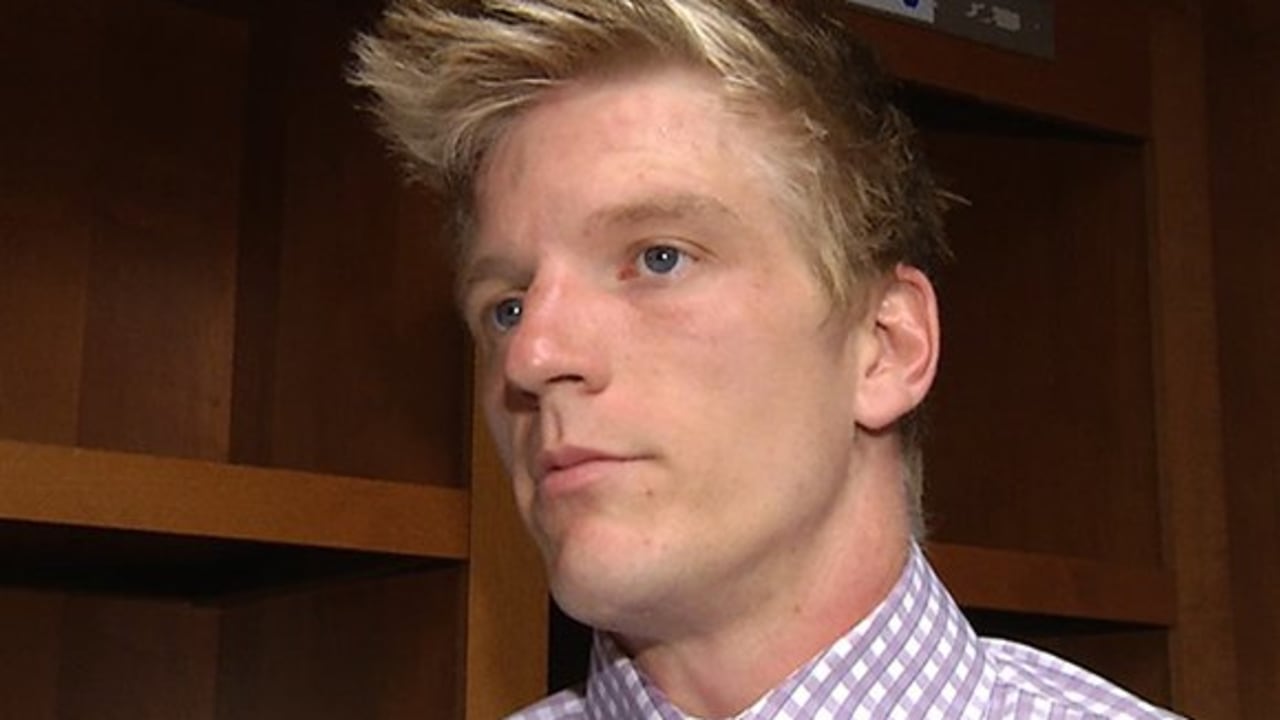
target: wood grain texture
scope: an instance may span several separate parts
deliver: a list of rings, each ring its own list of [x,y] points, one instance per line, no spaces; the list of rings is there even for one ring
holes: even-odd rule
[[[429,558],[462,559],[468,555],[468,498],[463,490],[290,471],[250,468],[203,462],[0,441],[0,517],[34,522],[124,529],[390,553]]]
[[[1177,607],[1172,573],[1160,568],[1107,563],[1057,556],[931,542],[926,553],[962,607],[1019,613],[1168,626],[1175,623]]]
[[[281,2],[261,3],[249,24],[249,45],[244,122],[244,157],[241,186],[242,196],[237,254],[234,363],[231,417],[230,460],[237,463],[259,465],[271,464],[274,395],[284,183],[283,162],[287,149],[286,114],[287,49],[281,39],[288,36],[287,22]]]
[[[1240,677],[1242,717],[1266,717],[1280,703],[1280,579],[1269,559],[1280,556],[1280,377],[1276,371],[1280,348],[1280,296],[1273,277],[1280,266],[1280,219],[1274,209],[1274,191],[1280,184],[1280,89],[1280,5],[1255,3],[1251,9],[1257,22],[1242,27],[1233,9],[1219,4],[1207,4],[1207,79],[1211,157],[1214,258],[1222,388],[1224,466],[1227,480],[1232,593]],[[1264,10],[1271,20],[1263,23]]]
[[[1137,0],[1076,0],[1054,4],[1056,53],[1052,61],[1021,55],[953,36],[929,28],[842,5],[839,15],[870,41],[889,68],[904,79],[997,104],[1134,136],[1144,136],[1149,126],[1148,67],[1145,3]]]
[[[1216,29],[1230,33],[1234,40],[1245,47],[1274,46],[1274,39],[1280,32],[1280,6],[1272,0],[1238,0],[1230,4],[1210,3],[1204,6],[1206,17]],[[1226,80],[1219,77],[1210,77],[1210,92],[1214,90],[1213,84]]]
[[[45,593],[20,589],[0,589],[0,633],[6,640],[0,644],[0,717],[28,720],[57,720],[59,663],[65,596],[59,593]]]
[[[511,488],[477,406],[471,414],[471,551],[468,569],[465,716],[468,720],[496,720],[544,696],[547,689],[548,596],[541,558],[518,516]]]
[[[215,673],[218,651],[218,618],[212,609],[151,600],[84,596],[67,598],[62,630],[57,717],[61,720],[214,720]]]
[[[409,720],[462,718],[458,691],[461,667],[457,660],[462,640],[462,574],[458,567],[447,568],[350,583],[338,583],[308,591],[268,597],[223,608],[216,720],[255,720],[259,718],[322,718],[326,720]]]
[[[53,4],[32,0],[0,4],[0,85],[22,102],[9,102],[0,117],[0,266],[0,437],[71,444],[76,441],[89,248],[94,231],[91,213],[92,139],[100,102],[96,76],[83,59],[101,53],[105,39],[94,19],[101,14],[100,2],[84,0]],[[46,41],[55,31],[79,53],[56,52]]]
[[[0,384],[0,437],[41,442],[75,444],[78,433],[78,414],[85,305],[88,230],[61,203],[44,198],[0,197],[0,317]]]
[[[244,26],[165,0],[114,1],[102,17],[103,43],[100,54],[81,58],[94,66],[101,100],[90,153],[93,161],[91,221],[95,232],[89,262],[88,303],[79,412],[79,443],[90,446],[224,461],[228,453],[234,273],[245,43]]]
[[[20,0],[0,7],[1,79],[24,95],[23,108],[0,119],[0,411],[0,536],[37,543],[28,556],[65,547],[92,576],[121,567],[144,578],[111,586],[134,596],[96,597],[72,580],[79,593],[39,592],[0,595],[7,638],[18,642],[0,681],[0,714],[7,717],[252,719],[263,717],[386,718],[460,717],[465,578],[460,562],[418,563],[409,574],[350,581],[342,557],[381,554],[462,561],[469,554],[469,499],[463,485],[464,348],[450,300],[448,251],[436,240],[440,208],[404,187],[342,77],[350,31],[376,4],[275,2],[266,11],[236,1],[80,0],[51,4]],[[259,585],[224,608],[156,600],[144,593],[166,589],[165,569],[176,565],[190,576],[209,566],[232,577],[292,568],[318,584],[307,590],[263,596]],[[238,459],[347,473],[339,476],[218,464],[233,455]],[[11,438],[132,451],[136,454],[28,443]],[[354,572],[404,568],[399,564],[355,563]],[[297,585],[277,577],[272,592]]]
[[[217,652],[215,611],[182,603],[13,589],[0,590],[0,629],[6,639],[0,652],[0,716],[28,720],[112,720],[118,718],[212,720],[214,672]]]
[[[283,74],[283,129],[290,141],[281,159],[280,250],[271,416],[271,465],[416,482],[462,485],[464,460],[465,362],[462,328],[453,311],[450,251],[440,229],[443,212],[426,194],[405,187],[399,171],[375,133],[372,118],[357,111],[363,99],[343,81],[352,29],[369,9],[353,5],[291,2]],[[306,24],[291,21],[297,15],[307,16]]]
[[[1158,464],[1164,505],[1166,553],[1178,581],[1179,611],[1170,646],[1175,707],[1189,716],[1208,719],[1241,717],[1228,569],[1229,561],[1225,506],[1214,296],[1202,24],[1197,3],[1154,3],[1152,18],[1152,68],[1153,128],[1151,150],[1153,217],[1152,269]]]
[[[940,272],[939,291],[943,331],[942,361],[930,406],[931,431],[926,444],[926,515],[936,540],[1152,566],[1161,565],[1161,531],[1154,448],[1144,155],[1133,143],[975,129],[926,132],[927,151],[947,186],[970,201],[950,213],[949,230],[957,261]]]

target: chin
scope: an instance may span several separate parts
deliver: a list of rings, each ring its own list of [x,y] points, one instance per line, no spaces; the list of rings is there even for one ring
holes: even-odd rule
[[[555,601],[563,612],[577,621],[598,629],[613,631],[618,630],[618,620],[628,605],[612,578],[599,576],[585,577],[561,571],[550,575],[550,591]]]
[[[651,572],[653,563],[644,561],[633,548],[601,538],[595,538],[595,542],[565,543],[554,553],[546,556],[551,593],[562,610],[575,620],[602,630],[621,631],[623,621],[645,616],[657,589],[663,586],[662,578]]]

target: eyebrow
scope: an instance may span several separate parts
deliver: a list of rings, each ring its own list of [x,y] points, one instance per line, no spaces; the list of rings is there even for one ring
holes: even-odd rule
[[[586,221],[587,231],[595,231],[602,227],[636,225],[654,221],[669,221],[703,217],[711,219],[720,219],[741,223],[741,218],[731,208],[712,196],[693,193],[675,193],[647,197],[637,200],[603,208],[592,213]]]
[[[475,285],[489,278],[502,277],[513,278],[519,276],[522,272],[517,263],[505,257],[492,255],[466,258],[461,265],[454,288],[455,304],[460,308],[465,305],[468,294]]]
[[[594,234],[606,228],[634,226],[654,222],[687,221],[691,219],[725,221],[742,224],[741,218],[735,211],[713,196],[694,193],[680,192],[654,195],[601,208],[591,213],[584,224],[587,234]],[[514,278],[526,273],[516,261],[499,255],[465,256],[454,294],[461,305],[469,288],[486,279],[496,277]]]

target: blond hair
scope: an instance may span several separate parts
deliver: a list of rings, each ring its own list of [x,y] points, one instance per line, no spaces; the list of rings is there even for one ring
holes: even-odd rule
[[[927,270],[946,253],[941,227],[942,197],[914,148],[912,125],[890,101],[891,88],[868,50],[838,23],[821,17],[805,4],[752,0],[480,0],[468,3],[421,0],[394,0],[375,32],[358,38],[353,82],[374,91],[374,109],[386,135],[405,159],[412,174],[447,194],[459,213],[459,237],[470,227],[475,180],[486,154],[507,127],[551,87],[605,71],[663,62],[704,69],[718,77],[731,108],[766,119],[776,144],[764,153],[776,171],[778,196],[836,308],[854,308],[868,283],[901,262]],[[914,412],[899,423],[912,513],[918,531],[921,514],[920,418]]]

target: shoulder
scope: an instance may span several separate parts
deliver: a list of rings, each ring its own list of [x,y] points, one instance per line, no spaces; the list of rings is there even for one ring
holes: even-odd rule
[[[996,669],[997,679],[990,718],[1068,718],[1082,720],[1176,720],[1179,716],[1150,704],[1101,677],[1051,654],[1014,642],[989,638],[981,640],[986,654]]]
[[[506,720],[578,720],[587,718],[585,702],[581,690],[575,689],[568,689],[548,697],[509,716]]]

